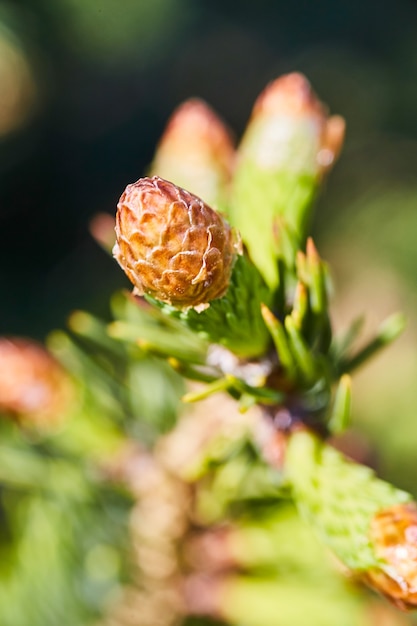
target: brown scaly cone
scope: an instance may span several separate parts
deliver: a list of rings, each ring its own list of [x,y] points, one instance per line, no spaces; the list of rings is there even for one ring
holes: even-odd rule
[[[414,502],[409,504],[399,504],[380,511],[372,520],[370,535],[377,557],[381,559],[381,564],[379,568],[366,573],[365,578],[366,582],[389,599],[394,605],[403,610],[417,609],[417,506]]]
[[[74,397],[74,390],[67,374],[60,365],[44,347],[32,341],[19,338],[0,338],[0,412],[10,416],[23,424],[41,427],[58,425],[68,412]]]
[[[200,311],[208,306],[210,301],[222,297],[227,291],[236,254],[240,252],[240,241],[233,230],[222,217],[196,196],[166,180],[156,176],[151,178],[142,178],[127,187],[120,199],[116,219],[116,243],[113,254],[135,287],[135,292],[141,295],[146,293],[161,301],[182,309],[195,308]]]

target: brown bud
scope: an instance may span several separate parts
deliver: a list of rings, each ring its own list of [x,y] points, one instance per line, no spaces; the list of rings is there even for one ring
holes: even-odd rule
[[[41,426],[48,424],[58,424],[68,410],[73,396],[73,390],[68,376],[60,365],[44,347],[32,341],[14,338],[12,339],[0,338],[0,411],[5,413],[23,422]]]
[[[382,593],[399,608],[404,610],[417,608],[417,507],[415,503],[399,504],[383,510],[374,517],[371,524],[371,541],[377,556],[381,561],[380,567],[366,573],[366,581],[373,587]]]
[[[160,300],[182,309],[193,307],[203,309],[211,301],[224,295],[227,290],[235,257],[239,249],[239,241],[234,232],[223,218],[196,196],[157,176],[150,178],[143,178],[127,186],[119,201],[116,219],[116,243],[113,253],[140,295],[146,293]]]

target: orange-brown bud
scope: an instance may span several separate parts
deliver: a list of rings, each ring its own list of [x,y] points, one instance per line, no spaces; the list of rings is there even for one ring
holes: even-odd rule
[[[68,376],[60,365],[44,347],[32,341],[16,338],[10,339],[0,338],[0,411],[12,416],[20,421],[40,426],[48,424],[57,424],[68,410],[73,396],[73,389]]]
[[[371,524],[370,538],[377,556],[381,561],[380,567],[366,573],[366,581],[373,587],[382,593],[399,608],[404,610],[417,608],[417,507],[415,503],[399,504],[383,510],[374,517]]]
[[[210,107],[203,101],[198,99],[191,99],[180,105],[171,117],[157,149],[151,170],[156,174],[190,190],[201,197],[210,204],[217,207],[224,199],[231,176],[235,155],[234,145],[230,133],[224,123]]]
[[[117,242],[114,248],[114,255],[140,295],[146,293],[175,307],[186,309],[192,307],[203,309],[211,301],[224,295],[228,288],[232,268],[236,254],[239,250],[239,241],[234,232],[223,218],[196,196],[166,180],[156,177],[143,178],[128,186],[119,201],[116,219],[116,232]]]
[[[258,147],[260,162],[269,165],[268,160],[275,168],[281,159],[287,167],[299,167],[311,169],[311,173],[320,173],[330,168],[340,153],[344,138],[345,122],[341,116],[328,117],[326,107],[320,102],[307,79],[300,73],[292,73],[278,78],[269,84],[258,98],[253,109],[252,120],[268,120],[264,141],[260,141]],[[304,141],[296,141],[296,128]],[[292,128],[292,121],[297,125]]]
[[[294,117],[302,117],[307,115],[311,117],[323,118],[326,113],[325,109],[312,91],[309,81],[301,74],[295,72],[284,75],[270,82],[261,93],[255,103],[253,111],[253,116],[265,115],[266,116],[279,114]]]

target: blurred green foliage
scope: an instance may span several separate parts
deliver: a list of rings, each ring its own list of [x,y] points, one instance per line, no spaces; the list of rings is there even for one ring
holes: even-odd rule
[[[99,4],[93,0],[61,0],[60,2],[49,4],[48,9],[54,14],[54,18],[64,23],[63,36],[66,44],[73,53],[81,59],[118,66],[152,64],[158,56],[158,52],[164,49],[167,43],[178,37],[181,25],[187,22],[187,3],[182,0],[155,0],[151,2],[144,0],[125,0],[122,5],[116,0],[102,0]]]
[[[402,307],[409,318],[409,330],[401,341],[358,378],[354,386],[354,416],[365,447],[378,448],[376,463],[384,476],[417,495],[415,445],[417,401],[416,389],[417,295],[416,273],[417,121],[417,7],[411,0],[392,1],[376,6],[371,0],[350,2],[249,2],[172,0],[142,1],[21,0],[18,4],[3,1],[0,6],[2,43],[11,37],[39,93],[39,103],[30,103],[18,126],[0,138],[0,230],[3,236],[0,271],[0,332],[43,336],[52,326],[61,326],[72,308],[87,308],[108,317],[108,295],[122,284],[122,276],[116,265],[97,249],[87,233],[87,221],[100,209],[111,213],[125,183],[144,173],[168,115],[185,96],[200,95],[219,109],[236,132],[242,131],[252,100],[264,83],[282,72],[294,69],[305,72],[324,101],[348,120],[347,144],[341,159],[318,203],[314,228],[321,253],[334,267],[336,325],[366,312],[373,329],[385,315]],[[19,533],[19,569],[10,574],[0,598],[3,624],[48,624],[59,614],[61,624],[81,623],[87,613],[77,613],[73,597],[83,595],[87,612],[96,610],[97,594],[115,579],[118,565],[108,548],[124,498],[104,505],[97,523],[87,498],[77,506],[77,520],[71,518],[72,495],[39,495],[28,501],[23,491],[17,494],[19,519],[7,520],[4,504],[2,534]],[[51,581],[42,569],[42,554],[63,554],[80,568],[80,588],[74,590],[62,573]],[[37,584],[37,591],[29,594],[52,613],[26,613],[14,580]],[[94,379],[107,410],[119,411],[104,383]],[[146,364],[146,374],[152,381],[148,397],[159,397],[158,380]],[[144,362],[139,357],[128,377],[142,379]],[[97,537],[85,536],[83,523],[97,531]],[[32,563],[40,566],[35,581],[28,572]],[[87,556],[81,565],[73,555],[81,549]],[[161,424],[169,424],[173,413],[161,413]],[[69,518],[72,527],[52,522]],[[8,554],[1,559],[7,573]],[[135,397],[126,401],[135,407]]]

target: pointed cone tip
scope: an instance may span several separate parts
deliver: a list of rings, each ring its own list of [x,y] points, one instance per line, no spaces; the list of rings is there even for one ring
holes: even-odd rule
[[[314,92],[309,82],[303,74],[295,72],[278,77],[278,78],[268,84],[258,97],[255,103],[252,116],[284,114],[293,117],[311,115],[324,120],[326,113],[325,108]]]

